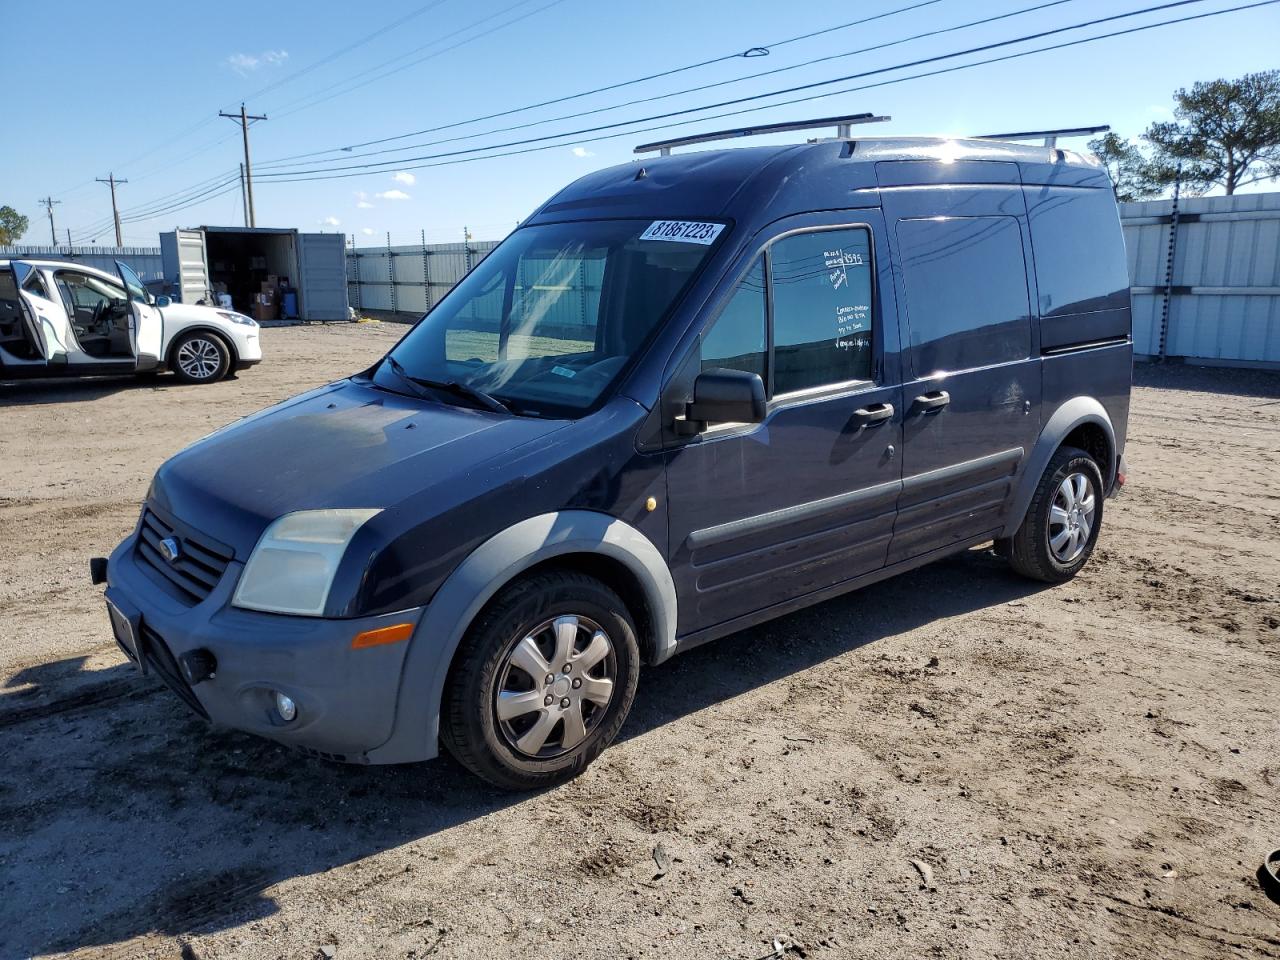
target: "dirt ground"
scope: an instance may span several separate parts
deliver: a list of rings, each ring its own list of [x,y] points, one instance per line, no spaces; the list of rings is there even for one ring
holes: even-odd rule
[[[249,736],[206,728],[172,694],[133,674],[111,641],[99,592],[87,582],[86,558],[107,553],[132,527],[151,474],[164,458],[222,423],[367,364],[404,331],[395,325],[265,330],[265,364],[211,388],[128,380],[0,386],[0,958],[52,953],[118,957],[456,958],[1065,957],[1280,957],[1280,907],[1261,892],[1254,871],[1280,838],[1280,376],[1174,367],[1137,369],[1125,496],[1108,503],[1099,550],[1078,580],[1049,590],[1013,577],[990,552],[976,551],[698,649],[646,674],[622,738],[577,782],[539,795],[509,796],[484,787],[447,759],[408,768],[351,768],[304,758]]]

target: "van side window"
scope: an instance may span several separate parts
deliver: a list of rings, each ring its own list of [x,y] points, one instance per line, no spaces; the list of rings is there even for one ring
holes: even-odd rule
[[[759,258],[739,283],[728,303],[703,337],[701,345],[701,368],[705,370],[715,368],[741,370],[765,377],[766,338],[766,290],[763,258]]]
[[[944,371],[956,371],[1028,358],[1030,351],[1030,311],[1024,254],[1018,220],[1007,216],[902,220],[897,226],[905,291],[911,367],[917,378]]]
[[[770,251],[773,297],[774,395],[824,385],[871,379],[871,316],[872,304],[871,237],[867,228],[848,228],[797,234],[776,241]]]
[[[1129,304],[1125,249],[1116,206],[1111,192],[1105,189],[1073,189],[1043,187],[1026,189],[1031,238],[1039,296],[1039,311],[1042,317],[1127,308]]]

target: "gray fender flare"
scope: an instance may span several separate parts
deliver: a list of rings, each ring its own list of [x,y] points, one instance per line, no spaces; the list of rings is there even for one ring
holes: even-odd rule
[[[1014,490],[1001,536],[1010,536],[1021,526],[1037,487],[1051,458],[1071,431],[1086,423],[1092,423],[1101,427],[1106,436],[1110,452],[1110,469],[1103,479],[1105,488],[1110,489],[1116,467],[1116,445],[1114,429],[1109,416],[1100,402],[1093,397],[1077,396],[1062,403],[1044,424]]]
[[[367,755],[371,763],[397,763],[429,759],[437,754],[440,706],[450,663],[468,627],[486,603],[506,584],[526,570],[549,559],[570,554],[597,554],[624,564],[644,590],[655,637],[653,659],[660,662],[675,652],[676,592],[666,560],[652,542],[632,526],[606,514],[576,509],[531,517],[501,531],[480,545],[453,571],[431,599],[411,639],[402,671],[394,731],[390,739]]]

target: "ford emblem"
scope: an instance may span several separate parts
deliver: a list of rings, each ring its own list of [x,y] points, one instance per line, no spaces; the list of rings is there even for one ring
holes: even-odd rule
[[[179,558],[181,551],[179,542],[174,538],[170,537],[160,541],[159,546],[159,552],[163,558],[167,563],[172,564]]]

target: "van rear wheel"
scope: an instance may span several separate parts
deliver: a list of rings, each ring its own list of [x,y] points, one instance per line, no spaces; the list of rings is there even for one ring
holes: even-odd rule
[[[633,622],[622,600],[601,582],[577,572],[557,571],[539,574],[505,588],[473,624],[456,655],[447,681],[441,715],[441,736],[447,750],[470,771],[504,789],[525,790],[555,785],[577,776],[613,741],[629,713],[638,680],[640,656]]]
[[[1060,583],[1073,578],[1087,562],[1097,541],[1103,517],[1104,496],[1102,475],[1097,463],[1086,451],[1064,446],[1052,458],[1041,479],[1022,524],[1006,546],[1009,561],[1014,570],[1027,577],[1051,583]]]

